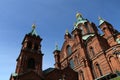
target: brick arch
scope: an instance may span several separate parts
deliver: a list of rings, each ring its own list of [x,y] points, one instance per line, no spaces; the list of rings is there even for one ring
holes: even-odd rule
[[[102,76],[102,70],[99,63],[98,62],[94,62],[96,63],[93,63],[95,72],[96,77],[98,77]]]
[[[107,54],[107,60],[110,61],[110,58],[115,56],[111,55],[113,54],[109,54],[108,56]]]
[[[115,72],[119,70],[120,72],[120,67],[118,59],[114,56],[113,55],[109,55],[108,58],[108,60],[110,64],[113,71]]]

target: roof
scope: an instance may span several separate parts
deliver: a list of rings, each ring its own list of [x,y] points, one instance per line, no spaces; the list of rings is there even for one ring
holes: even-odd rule
[[[46,74],[54,70],[54,68],[49,68],[45,70],[44,69],[43,73]]]
[[[105,20],[100,17],[99,18],[99,25],[103,24],[105,21]]]

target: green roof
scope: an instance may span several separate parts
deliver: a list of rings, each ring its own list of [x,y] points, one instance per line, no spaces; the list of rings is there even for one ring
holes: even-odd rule
[[[106,21],[104,20],[103,20],[100,16],[99,19],[99,25],[100,25]]]
[[[94,36],[96,34],[86,34],[88,35],[84,35],[82,38],[83,40],[87,40],[90,36]]]
[[[78,24],[87,22],[87,20],[83,18],[81,14],[79,13],[76,14],[77,21],[76,22],[76,26],[78,26]]]

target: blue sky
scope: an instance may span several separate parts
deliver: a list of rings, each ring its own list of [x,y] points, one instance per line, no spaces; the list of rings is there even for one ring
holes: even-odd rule
[[[120,5],[119,6],[120,1],[118,0],[70,0],[0,0],[0,65],[0,79],[3,80],[8,80],[11,74],[15,72],[16,64],[16,60],[20,52],[21,48],[21,43],[25,35],[31,31],[31,26],[34,22],[37,26],[36,30],[38,34],[43,38],[42,45],[42,51],[44,54],[43,65],[43,69],[45,69],[49,67],[53,67],[54,63],[54,59],[53,52],[55,48],[55,43],[57,42],[59,46],[59,50],[60,49],[64,40],[65,29],[66,30],[67,29],[71,32],[73,28],[73,24],[76,20],[76,12],[80,12],[83,16],[83,17],[88,19],[89,21],[94,22],[98,27],[99,22],[98,20],[98,16],[100,16],[113,25],[116,29],[120,31],[120,9],[119,11]]]

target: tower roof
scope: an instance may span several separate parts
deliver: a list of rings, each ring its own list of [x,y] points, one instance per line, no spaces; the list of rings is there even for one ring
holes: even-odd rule
[[[98,17],[99,21],[99,26],[106,21],[100,17]]]
[[[36,27],[36,25],[34,23],[32,26],[32,30],[29,34],[33,36],[36,36],[37,38],[38,35],[35,29]]]

